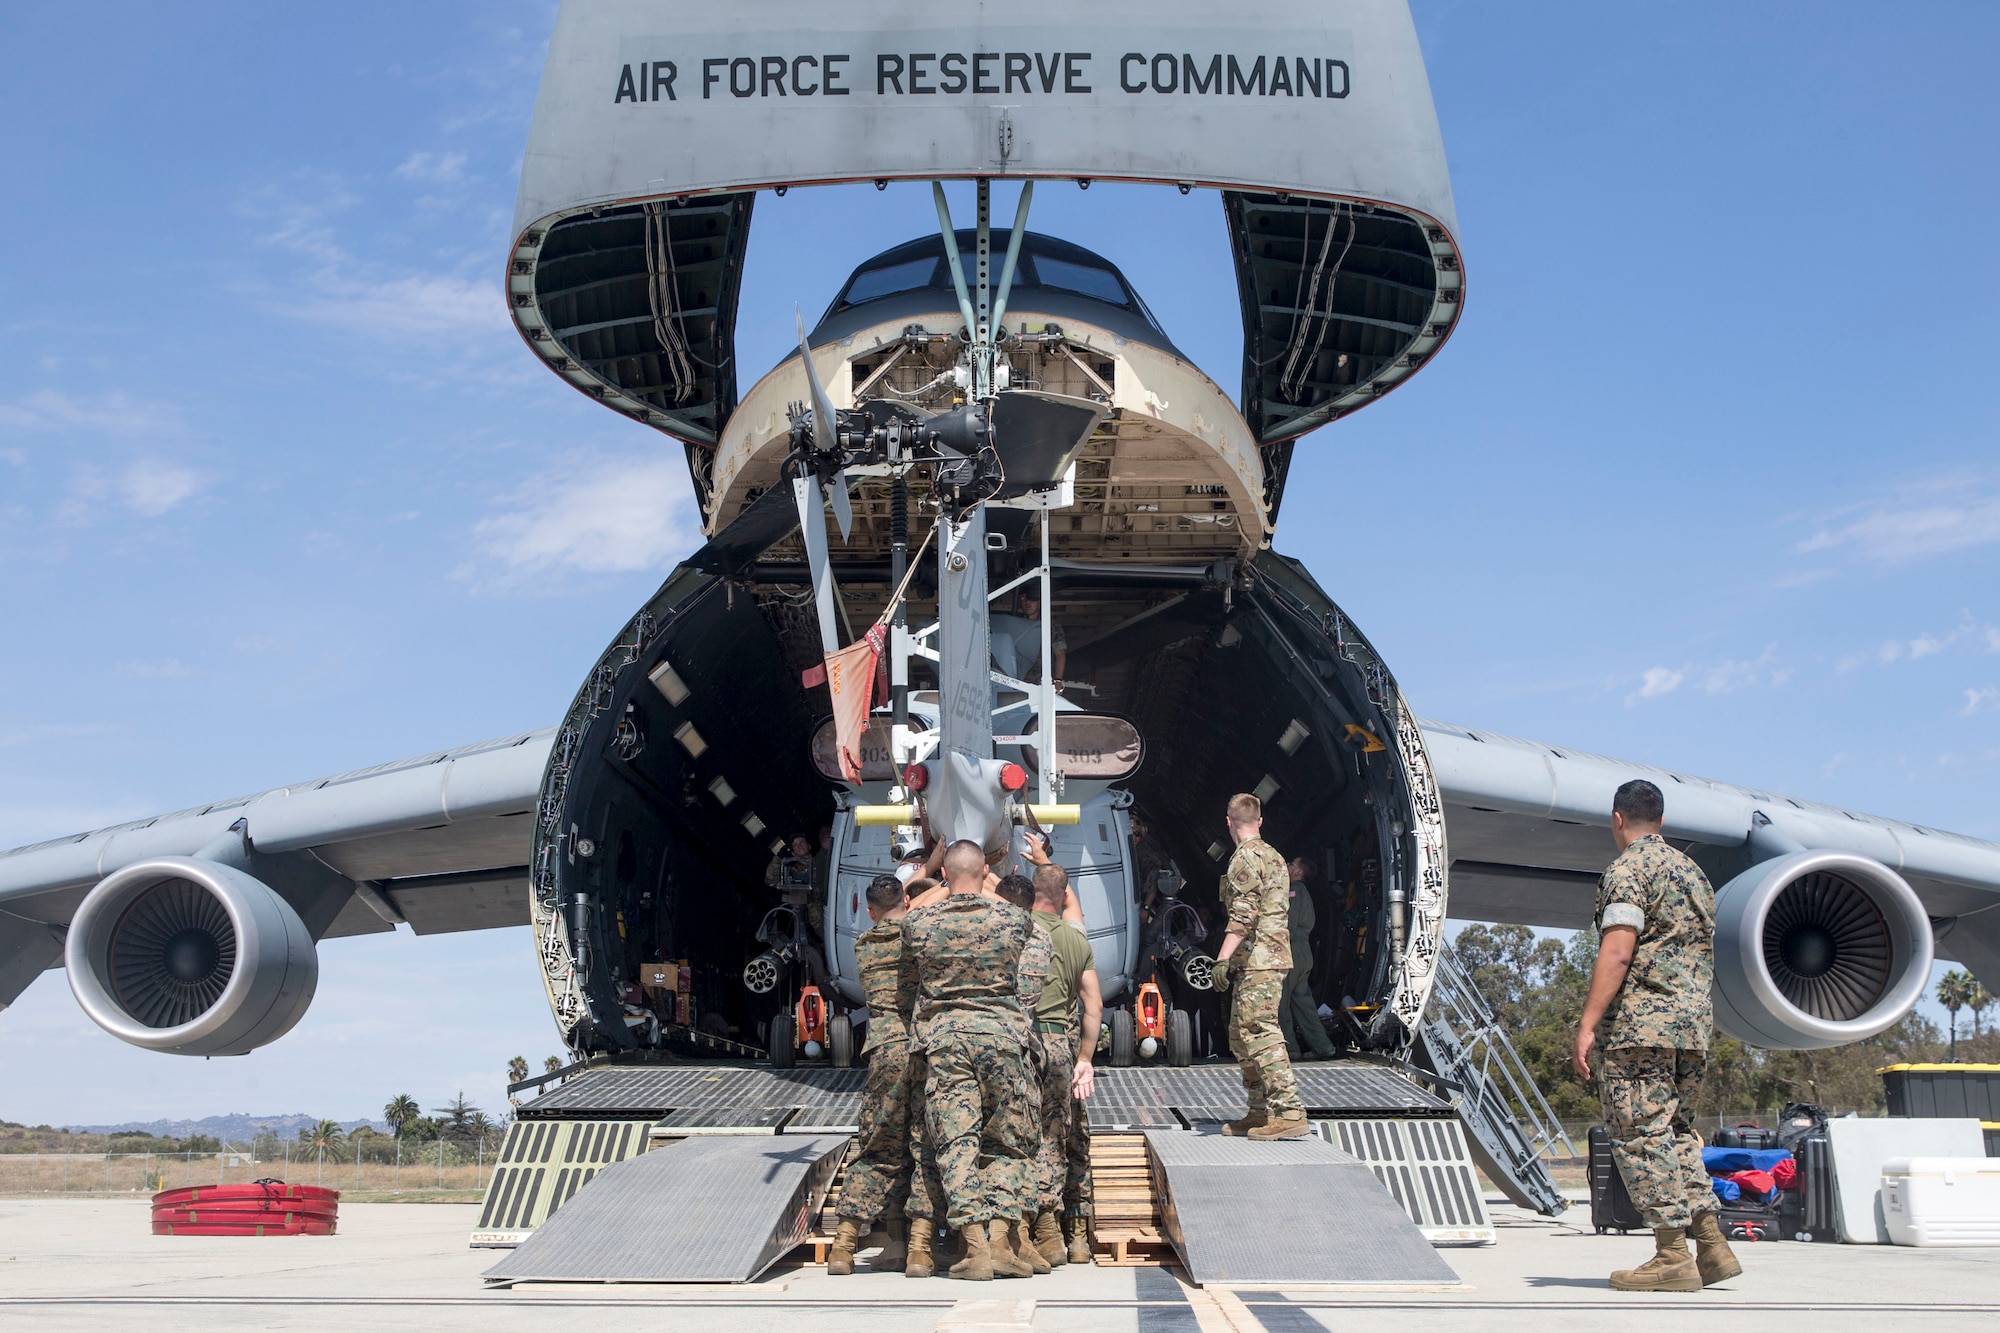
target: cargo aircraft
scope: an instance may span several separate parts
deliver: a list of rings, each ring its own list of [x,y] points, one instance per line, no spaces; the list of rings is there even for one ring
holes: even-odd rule
[[[914,18],[889,0],[766,4],[719,22],[695,4],[571,0],[559,11],[526,154],[504,290],[525,346],[566,384],[684,447],[707,539],[615,633],[555,726],[0,853],[0,1003],[58,966],[91,1019],[125,1042],[182,1055],[242,1054],[283,1036],[313,1001],[317,940],[409,927],[420,935],[531,922],[553,1016],[577,1058],[795,1058],[798,986],[815,984],[832,1061],[850,1060],[862,1000],[852,959],[865,885],[924,835],[976,839],[1002,859],[1039,825],[1075,886],[1113,1016],[1113,1061],[1132,1060],[1138,989],[1157,985],[1169,1060],[1216,1052],[1220,1012],[1201,973],[1219,932],[1214,887],[1229,850],[1219,811],[1238,790],[1263,797],[1270,841],[1322,867],[1312,976],[1349,1050],[1416,1061],[1451,916],[1557,927],[1588,925],[1616,786],[1645,776],[1666,792],[1667,834],[1719,884],[1715,997],[1722,1027],[1762,1047],[1823,1047],[1877,1034],[1910,1011],[1938,955],[2000,981],[2000,847],[1964,836],[1420,717],[1380,655],[1306,569],[1274,545],[1281,511],[1311,517],[1328,497],[1286,492],[1289,461],[1310,435],[1400,388],[1441,351],[1465,308],[1466,270],[1428,82],[1404,0],[1266,0],[1218,22],[1191,0],[1078,9],[1029,0],[975,18]],[[889,181],[977,181],[974,218],[911,218],[912,236],[859,265],[786,361],[742,387],[734,340],[746,241],[759,191]],[[1237,398],[1193,366],[1114,261],[1031,227],[1033,192],[1101,179],[1216,193],[1240,292],[1243,350]],[[791,835],[832,830],[822,877],[792,894],[766,877]],[[994,185],[1018,190],[1012,225],[994,225]]]

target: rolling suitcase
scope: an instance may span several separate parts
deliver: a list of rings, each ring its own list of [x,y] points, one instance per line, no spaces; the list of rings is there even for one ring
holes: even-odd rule
[[[1710,1138],[1709,1147],[1757,1150],[1779,1148],[1779,1130],[1765,1129],[1753,1123],[1745,1122],[1733,1127],[1718,1128]]]
[[[1787,1201],[1797,1197],[1796,1213],[1787,1219],[1789,1238],[1796,1241],[1838,1243],[1836,1218],[1837,1198],[1834,1186],[1831,1154],[1824,1130],[1795,1141],[1792,1150],[1798,1165],[1797,1188],[1784,1196]]]
[[[1631,1200],[1613,1158],[1607,1129],[1601,1124],[1591,1128],[1588,1135],[1588,1173],[1592,1225],[1598,1234],[1614,1229],[1622,1233],[1646,1229],[1643,1220]]]

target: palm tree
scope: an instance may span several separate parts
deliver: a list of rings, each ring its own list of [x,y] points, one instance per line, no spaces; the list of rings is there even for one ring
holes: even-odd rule
[[[384,1107],[384,1118],[398,1139],[402,1137],[405,1126],[419,1117],[421,1113],[421,1108],[415,1099],[406,1093],[392,1098]]]
[[[345,1132],[338,1123],[328,1119],[322,1119],[309,1128],[302,1128],[299,1132],[299,1141],[306,1147],[315,1151],[322,1162],[330,1154],[336,1162],[343,1159],[347,1138]]]
[[[1950,1061],[1956,1064],[1956,1015],[1960,1008],[1966,1006],[1977,983],[1968,973],[1961,969],[1949,969],[1938,982],[1935,993],[1936,999],[1948,1012],[1950,1023]]]
[[[1995,998],[1975,979],[1965,1000],[1965,1005],[1973,1014],[1975,1026],[1975,1039],[1983,1037],[1983,1011]]]
[[[552,1074],[562,1067],[562,1062],[559,1056],[551,1055],[544,1060],[544,1072]]]
[[[529,1077],[530,1067],[525,1057],[518,1055],[508,1062],[509,1083],[519,1083],[524,1081]]]

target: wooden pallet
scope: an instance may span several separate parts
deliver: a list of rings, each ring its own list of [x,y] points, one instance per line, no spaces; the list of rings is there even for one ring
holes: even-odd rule
[[[1158,1266],[1174,1262],[1174,1253],[1161,1230],[1161,1220],[1149,1152],[1143,1134],[1092,1134],[1090,1146],[1095,1202],[1095,1222],[1091,1239],[1100,1266]]]

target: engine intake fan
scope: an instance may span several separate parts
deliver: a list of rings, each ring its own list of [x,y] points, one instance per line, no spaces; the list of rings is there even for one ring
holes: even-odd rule
[[[82,902],[70,924],[65,950],[68,980],[79,1003],[92,1020],[121,1040],[150,1049],[200,1056],[244,1054],[285,1034],[304,1016],[317,987],[317,957],[311,936],[293,908],[271,888],[244,872],[210,861],[169,855],[128,865],[102,880]]]
[[[1762,862],[1724,885],[1716,899],[1715,1019],[1719,1027],[1736,1038],[1767,1049],[1811,1049],[1842,1045],[1876,1035],[1904,1017],[1921,997],[1933,960],[1933,940],[1927,913],[1911,888],[1897,873],[1871,858],[1837,851],[1803,851]]]

